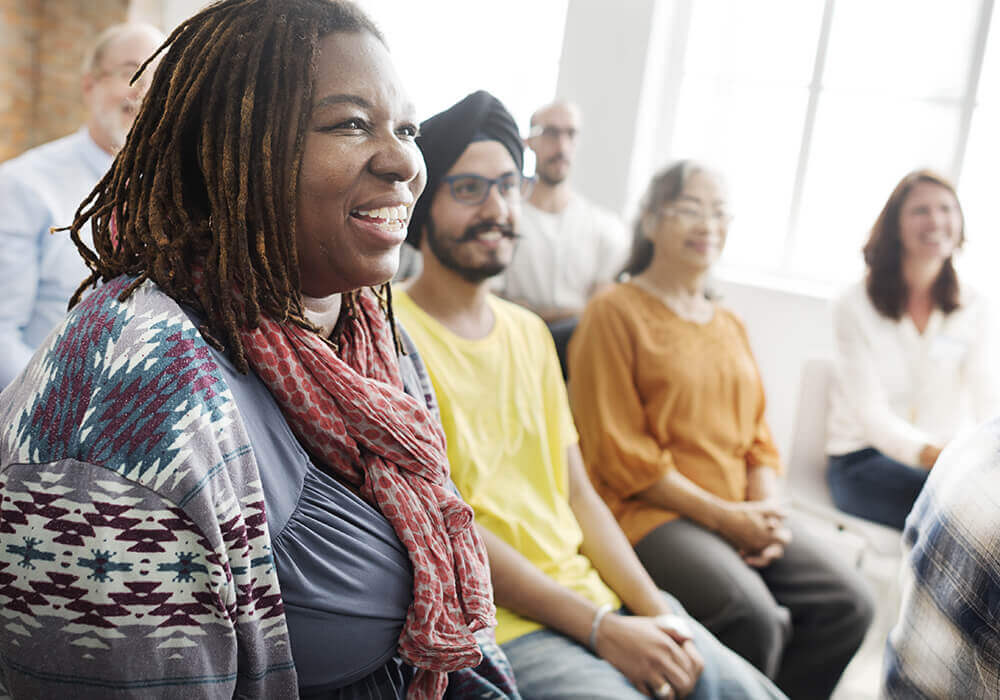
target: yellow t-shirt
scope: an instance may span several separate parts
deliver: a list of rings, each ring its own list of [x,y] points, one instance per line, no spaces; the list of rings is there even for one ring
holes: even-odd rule
[[[396,314],[420,352],[434,386],[447,439],[452,479],[465,501],[473,507],[477,521],[509,544],[550,577],[597,604],[621,604],[580,550],[583,535],[569,504],[569,485],[566,449],[578,441],[551,336],[541,319],[525,309],[492,296],[488,301],[497,321],[487,337],[474,341],[459,337],[419,308],[405,293],[397,292],[393,297]],[[501,644],[543,627],[509,610],[498,607],[497,641]]]

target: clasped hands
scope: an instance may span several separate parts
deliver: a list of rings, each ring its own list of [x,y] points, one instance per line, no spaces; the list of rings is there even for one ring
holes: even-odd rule
[[[597,631],[595,647],[596,652],[620,671],[640,690],[659,700],[671,700],[685,697],[692,692],[704,667],[704,662],[690,635],[690,630],[685,627],[687,621],[674,615],[662,615],[655,617],[628,616],[609,613],[603,618]]]
[[[783,556],[785,547],[791,540],[791,532],[785,524],[786,513],[784,509],[776,500],[735,502],[728,504],[719,528],[721,535],[734,546],[748,565],[757,568],[763,568]]]

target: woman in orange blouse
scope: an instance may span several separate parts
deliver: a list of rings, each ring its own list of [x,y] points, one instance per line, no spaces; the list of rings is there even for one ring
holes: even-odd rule
[[[860,577],[787,519],[775,492],[780,459],[765,420],[763,388],[743,325],[735,315],[712,300],[706,290],[707,274],[724,247],[729,221],[725,191],[718,176],[696,163],[682,161],[657,174],[649,187],[636,228],[632,259],[625,271],[631,277],[591,300],[570,345],[571,401],[589,474],[657,584],[680,599],[688,610],[726,644],[770,676],[792,698],[828,697],[863,637],[871,618],[871,600]]]

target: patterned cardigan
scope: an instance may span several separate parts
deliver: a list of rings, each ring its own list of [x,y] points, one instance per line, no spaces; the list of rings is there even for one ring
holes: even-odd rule
[[[260,477],[245,429],[209,348],[178,305],[147,282],[122,304],[116,298],[129,281],[120,277],[93,293],[55,330],[20,377],[0,395],[0,684],[16,697],[66,695],[104,697],[117,693],[179,697],[295,697],[297,685],[276,573],[272,564]]]
[[[130,281],[120,277],[89,295],[50,336],[20,377],[0,393],[0,697],[106,697],[296,698],[297,682],[270,544],[259,472],[243,422],[210,349],[180,307],[148,281],[123,303],[116,298]],[[519,700],[510,666],[488,628],[476,634],[484,658],[478,667],[450,673],[447,697]],[[432,394],[423,398],[436,410]]]

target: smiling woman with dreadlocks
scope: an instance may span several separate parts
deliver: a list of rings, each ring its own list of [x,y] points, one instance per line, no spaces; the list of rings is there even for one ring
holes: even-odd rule
[[[230,0],[215,4],[179,26],[157,53],[164,54],[136,123],[110,171],[81,206],[70,232],[92,273],[80,288],[70,314],[0,398],[0,601],[7,625],[0,639],[0,683],[15,697],[127,694],[214,697],[439,697],[449,672],[474,667],[491,647],[473,634],[496,623],[485,556],[468,508],[450,489],[444,441],[423,366],[393,321],[389,288],[410,214],[426,180],[412,112],[378,31],[355,6],[333,0]],[[496,697],[511,689],[500,659],[491,676]],[[78,232],[92,223],[95,250],[83,246]],[[83,289],[101,284],[78,304]]]

